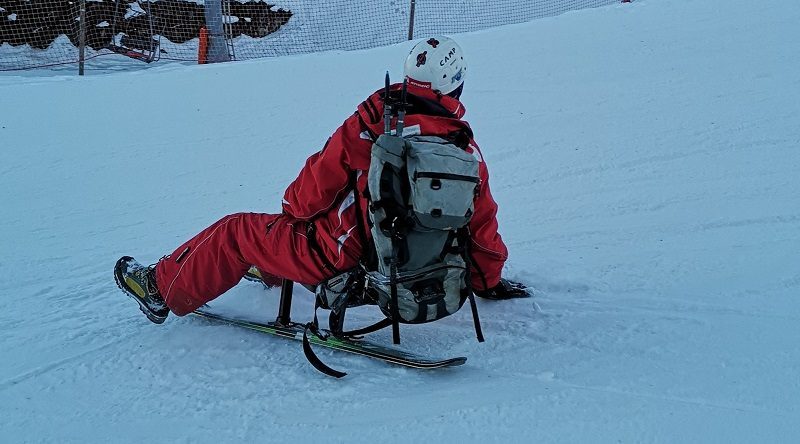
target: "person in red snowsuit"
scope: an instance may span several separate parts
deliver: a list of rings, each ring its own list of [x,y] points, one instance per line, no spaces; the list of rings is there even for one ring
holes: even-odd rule
[[[127,256],[119,260],[114,274],[120,287],[137,301],[150,321],[162,323],[170,311],[179,316],[186,315],[236,285],[253,265],[265,274],[313,286],[343,271],[356,267],[364,254],[370,233],[359,234],[359,216],[366,227],[368,205],[365,195],[372,143],[384,132],[383,109],[383,91],[379,90],[368,97],[328,140],[323,149],[309,157],[296,179],[285,190],[281,214],[241,213],[225,216],[184,243],[154,266],[143,267]],[[462,119],[466,111],[459,99],[466,67],[459,65],[457,90],[444,92],[434,84],[410,76],[407,61],[408,99],[404,135],[420,134],[438,136],[452,141],[479,159],[480,183],[470,224],[473,260],[482,274],[473,269],[471,285],[477,295],[493,298],[518,297],[509,286],[501,282],[501,271],[507,258],[507,249],[498,231],[497,206],[490,192],[488,170],[468,123]],[[446,38],[429,39],[425,58],[435,55],[437,46],[451,43],[461,53],[456,43]],[[409,57],[412,65],[420,62],[420,43]],[[392,85],[391,90],[399,92],[401,85]]]

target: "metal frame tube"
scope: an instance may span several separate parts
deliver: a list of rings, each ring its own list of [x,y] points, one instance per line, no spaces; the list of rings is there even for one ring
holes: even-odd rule
[[[279,305],[278,314],[276,321],[278,324],[286,326],[290,325],[291,321],[291,309],[294,281],[287,279],[283,279],[281,289],[281,296]]]

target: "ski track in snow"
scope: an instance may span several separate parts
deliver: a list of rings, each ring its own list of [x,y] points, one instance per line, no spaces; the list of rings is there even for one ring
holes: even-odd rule
[[[533,286],[534,299],[478,302],[487,343],[476,343],[469,308],[432,325],[402,327],[403,346],[426,354],[468,356],[466,366],[424,373],[323,349],[316,350],[326,363],[351,373],[343,381],[322,377],[305,361],[299,344],[199,319],[171,317],[162,327],[149,324],[114,284],[111,269],[118,256],[131,253],[144,262],[155,261],[191,235],[226,214],[241,211],[279,212],[282,192],[305,161],[367,94],[380,87],[386,66],[396,80],[409,43],[349,53],[334,52],[221,65],[173,66],[87,77],[0,76],[0,337],[0,437],[11,442],[418,442],[794,442],[800,434],[800,310],[795,302],[800,288],[800,154],[800,65],[792,57],[800,6],[787,0],[764,5],[744,0],[696,2],[639,1],[459,36],[471,63],[464,99],[477,139],[490,166],[492,193],[500,204],[499,221],[511,254],[505,275]],[[279,292],[244,282],[213,303],[215,309],[263,320],[274,317]],[[311,317],[311,295],[298,288],[293,314],[299,321]],[[367,306],[348,314],[354,324],[365,324],[376,317]],[[389,343],[388,331],[375,336]]]

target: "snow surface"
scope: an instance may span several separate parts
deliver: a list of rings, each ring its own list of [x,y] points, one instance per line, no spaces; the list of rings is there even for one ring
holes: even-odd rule
[[[536,298],[506,302],[479,301],[487,343],[475,342],[468,308],[436,324],[402,328],[406,348],[470,358],[465,366],[444,371],[416,371],[319,349],[322,359],[351,373],[342,381],[321,376],[306,362],[298,344],[192,318],[171,317],[163,326],[151,325],[114,285],[111,266],[124,253],[152,262],[224,214],[241,211],[278,211],[282,192],[305,161],[367,94],[380,87],[387,66],[396,79],[409,43],[359,52],[334,52],[219,65],[162,67],[99,77],[0,75],[0,436],[2,442],[796,442],[800,433],[800,308],[796,300],[800,289],[800,67],[796,47],[800,9],[797,1],[707,0],[645,0],[458,36],[471,62],[463,101],[491,171],[501,228],[511,253],[506,275],[535,287]],[[214,303],[217,309],[261,319],[273,318],[279,293],[244,282]],[[310,295],[298,290],[295,319],[309,319],[312,307]],[[373,319],[372,311],[359,310],[355,322]]]

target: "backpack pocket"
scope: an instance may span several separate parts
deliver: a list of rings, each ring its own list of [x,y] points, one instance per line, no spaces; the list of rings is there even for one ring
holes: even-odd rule
[[[398,273],[397,284],[399,322],[412,324],[430,322],[450,315],[458,311],[463,305],[468,295],[465,283],[466,265],[460,256],[450,254],[447,262],[416,270]],[[391,318],[391,280],[379,272],[368,272],[368,285],[377,291],[378,299],[378,306],[386,316]]]
[[[480,182],[478,170],[478,161],[473,156],[441,138],[419,136],[408,139],[407,171],[409,176],[410,192],[409,200],[413,208],[413,216],[419,227],[437,230],[452,230],[468,224],[474,210],[474,199]]]

